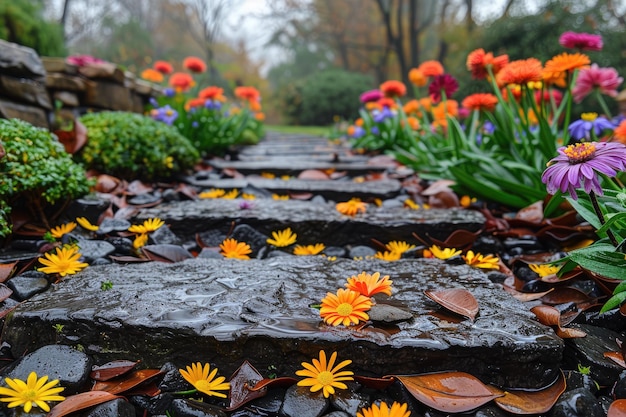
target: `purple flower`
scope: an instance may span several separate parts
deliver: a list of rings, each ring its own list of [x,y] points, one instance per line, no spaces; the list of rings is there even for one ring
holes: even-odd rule
[[[170,125],[176,120],[178,116],[178,112],[170,107],[171,106],[167,105],[166,106],[152,110],[151,115],[154,120],[160,121]]]
[[[567,48],[583,50],[600,51],[603,47],[603,41],[601,35],[596,35],[585,33],[579,33],[568,31],[562,34],[559,39],[559,44]]]
[[[175,94],[175,90],[172,88],[168,88],[170,87],[163,89],[163,92],[166,97],[170,97],[170,98],[174,96]]]
[[[592,140],[591,136],[593,132],[595,138],[598,138],[605,129],[613,130],[615,127],[611,122],[604,117],[597,117],[597,113],[583,113],[580,119],[570,124],[568,131],[572,139],[579,141],[584,139],[587,140]]]
[[[443,75],[436,76],[431,83],[428,88],[429,94],[434,102],[438,102],[442,97],[442,95],[444,92],[447,98],[451,97],[458,89],[459,85],[456,79],[452,75],[448,74],[441,74]]]
[[[599,195],[603,194],[598,177],[598,173],[612,177],[616,176],[618,171],[624,171],[626,167],[626,146],[617,142],[584,142],[558,148],[559,155],[551,160],[542,176],[542,182],[546,184],[547,192],[553,194],[560,189],[562,193],[568,192],[572,199],[577,199],[576,188],[583,186],[586,193],[593,191]]]
[[[373,120],[374,122],[379,123],[380,123],[389,118],[393,118],[394,114],[389,108],[385,106],[382,110],[378,110],[376,109],[372,112]]]
[[[353,133],[351,135],[352,138],[356,138],[356,139],[360,138],[364,136],[366,132],[361,126],[355,126],[354,129]]]
[[[158,103],[156,99],[154,97],[150,97],[149,99],[149,103],[154,107],[158,107]]]
[[[244,200],[239,203],[239,209],[242,210],[246,210],[254,208],[254,203],[246,200]]]
[[[379,90],[370,90],[361,94],[359,98],[362,103],[375,102],[382,98],[384,96],[382,92]]]
[[[381,134],[380,133],[380,131],[378,127],[377,126],[373,126],[371,129],[371,133],[375,135]]]

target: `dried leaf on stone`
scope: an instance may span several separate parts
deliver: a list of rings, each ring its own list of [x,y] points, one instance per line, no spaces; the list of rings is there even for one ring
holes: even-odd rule
[[[93,366],[90,374],[90,378],[96,381],[107,381],[111,379],[124,374],[130,371],[135,368],[139,361],[117,360],[103,364],[99,366]]]
[[[130,195],[137,195],[151,192],[155,189],[151,186],[138,180],[133,180],[135,181],[130,182],[126,188],[125,194]]]
[[[553,284],[566,282],[582,276],[585,273],[579,269],[575,269],[564,274],[560,277],[556,274],[552,274],[539,278],[544,282]]]
[[[92,388],[92,391],[105,391],[114,394],[118,394],[127,392],[141,384],[146,382],[158,376],[163,374],[163,372],[157,369],[144,369],[142,370],[136,370],[129,374],[124,375],[115,379],[104,381],[97,381]]]
[[[549,326],[555,327],[555,333],[562,338],[576,338],[585,337],[586,333],[578,329],[562,327],[561,320],[561,314],[557,309],[551,306],[543,305],[532,307],[531,310],[536,316],[540,323]]]
[[[358,375],[354,375],[354,380],[362,385],[372,389],[380,390],[384,390],[390,386],[396,380],[392,377],[386,377],[378,378],[362,376]]]
[[[455,192],[451,191],[443,191],[433,195],[428,196],[428,203],[430,207],[435,208],[448,208],[459,207],[460,205],[458,197]]]
[[[428,290],[423,293],[431,299],[447,309],[470,319],[470,320],[474,320],[479,310],[479,306],[474,296],[467,290],[459,288],[440,290],[432,291]]]
[[[557,305],[572,302],[577,304],[591,301],[591,297],[582,291],[576,288],[570,287],[558,287],[546,295],[541,297],[541,301],[545,304],[552,305]]]
[[[262,375],[247,361],[244,362],[234,373],[230,379],[230,384],[231,388],[230,393],[230,402],[229,407],[225,410],[230,411],[236,410],[250,401],[263,396],[267,394],[267,388],[266,386],[258,390],[252,391],[250,388],[257,384],[259,381],[263,380]]]
[[[13,273],[18,262],[19,261],[15,261],[11,263],[0,264],[0,283],[2,283],[12,276],[12,272]]]
[[[421,193],[422,195],[427,196],[435,195],[441,192],[445,192],[452,191],[451,186],[455,185],[455,181],[442,179],[435,181],[431,184],[425,189]]]
[[[116,399],[120,397],[111,393],[102,391],[89,391],[70,396],[68,397],[62,402],[53,407],[47,417],[60,417],[100,404]]]
[[[105,193],[105,194],[118,192],[122,185],[122,181],[115,177],[106,174],[102,174],[97,177],[96,181],[95,190],[100,193]]]
[[[626,417],[626,399],[618,399],[611,403],[607,415],[607,417]]]
[[[559,377],[553,384],[546,388],[538,391],[501,391],[504,395],[499,397],[494,400],[497,405],[502,409],[513,414],[524,415],[538,415],[548,412],[554,405],[560,396],[566,389],[566,383],[564,375],[560,373]],[[493,391],[499,389],[492,387]]]
[[[141,258],[133,256],[125,256],[127,255],[118,256],[110,255],[109,258],[115,262],[122,263],[134,263],[149,262],[152,260],[145,258]]]
[[[294,192],[290,192],[289,195],[290,199],[297,200],[308,200],[312,198],[313,196],[313,194],[312,193],[304,192],[300,192],[298,193]]]
[[[142,252],[149,260],[170,263],[174,263],[193,258],[193,256],[185,249],[181,246],[169,244],[160,244],[156,245],[148,245],[141,248]]]
[[[298,380],[294,378],[290,377],[280,377],[271,379],[267,378],[263,379],[257,382],[254,386],[249,388],[252,391],[258,391],[266,387],[275,386],[290,386],[298,382]]]
[[[624,368],[626,368],[626,362],[622,353],[622,352],[613,351],[611,352],[604,352],[603,356],[609,359],[610,359],[617,364]]]
[[[521,220],[527,221],[533,223],[541,223],[543,219],[543,201],[538,201],[526,207],[519,210],[515,216],[516,219]]]
[[[330,179],[328,174],[320,170],[308,169],[309,170],[305,170],[301,171],[297,178],[299,179],[308,180],[328,180]]]
[[[175,189],[176,192],[183,195],[187,197],[191,200],[194,200],[198,198],[196,190],[187,184],[181,183]]]
[[[537,300],[554,290],[552,289],[544,292],[538,293],[524,293],[517,290],[511,287],[507,286],[503,286],[503,288],[506,292],[510,294],[516,299],[520,301],[525,302]]]
[[[236,170],[237,169],[229,168],[224,168],[222,171],[222,173],[226,176],[228,176],[234,178],[244,178],[245,176],[241,173]]]
[[[437,373],[418,375],[394,375],[415,398],[428,406],[447,413],[460,413],[472,410],[504,394],[493,391],[474,376],[461,372],[442,372]]]

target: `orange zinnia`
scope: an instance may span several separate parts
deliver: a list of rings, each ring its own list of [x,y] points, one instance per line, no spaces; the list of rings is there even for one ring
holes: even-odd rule
[[[398,106],[397,105],[394,99],[389,97],[383,97],[376,102],[380,107],[378,108],[387,107],[390,109],[394,109]]]
[[[239,242],[232,238],[226,238],[219,246],[221,250],[220,254],[227,258],[231,258],[244,260],[248,260],[250,259],[249,255],[252,251],[250,247],[247,243],[243,242]]]
[[[371,275],[365,272],[363,272],[355,276],[348,278],[345,286],[350,290],[356,291],[365,296],[370,297],[375,294],[379,293],[383,293],[391,297],[391,285],[393,281],[389,280],[388,274],[380,278],[380,272],[376,272]]]
[[[141,72],[140,77],[148,81],[156,83],[160,83],[162,82],[164,78],[162,73],[156,70],[150,68]]]
[[[563,53],[553,57],[552,59],[546,62],[545,67],[546,72],[556,73],[570,71],[577,69],[585,68],[589,66],[591,62],[587,55],[580,53]]]
[[[193,98],[186,102],[185,107],[187,111],[192,108],[205,106],[204,105],[206,100],[202,98]]]
[[[407,117],[407,122],[409,126],[412,130],[417,130],[420,128],[420,124],[419,120],[416,117],[410,116]]]
[[[426,77],[442,75],[444,72],[444,68],[440,62],[435,60],[430,60],[422,63],[418,68],[422,73]]]
[[[530,59],[512,61],[507,65],[498,73],[496,78],[500,86],[514,84],[524,85],[529,82],[542,80],[542,70],[543,70],[541,62],[535,58],[528,58]]]
[[[626,120],[623,120],[614,130],[614,137],[617,141],[621,143],[626,144]]]
[[[369,298],[362,295],[359,292],[347,289],[338,289],[336,294],[328,292],[326,296],[321,302],[320,317],[328,324],[334,326],[342,325],[347,326],[369,320],[369,315],[365,312],[372,308],[372,302]]]
[[[222,101],[226,100],[223,94],[223,89],[215,86],[210,86],[203,89],[198,93],[198,97],[204,99],[209,99]]]
[[[163,74],[168,75],[172,73],[173,71],[173,66],[169,63],[165,61],[156,61],[153,65],[153,69]]]
[[[359,199],[357,198],[353,198],[346,202],[336,203],[336,210],[342,214],[350,216],[355,216],[358,212],[365,213],[367,209],[367,204]]]
[[[234,91],[235,96],[249,101],[258,101],[260,97],[260,93],[256,88],[248,86],[243,86],[239,87],[236,87]]]
[[[178,72],[171,75],[169,81],[169,85],[175,88],[178,92],[187,90],[195,84],[193,79],[191,75],[186,73]]]
[[[473,51],[468,55],[466,63],[467,69],[471,71],[473,79],[485,79],[488,75],[488,68],[491,68],[493,74],[496,74],[509,63],[508,55],[501,55],[496,57],[495,58],[491,52],[485,53],[484,49],[480,48]]]
[[[428,81],[428,79],[419,68],[414,68],[409,71],[408,77],[411,82],[411,83],[418,87],[422,87],[426,85]]]
[[[403,97],[406,93],[406,86],[402,82],[395,80],[388,80],[381,84],[379,88],[383,93],[387,97]]]
[[[488,93],[476,93],[466,97],[462,102],[462,106],[470,110],[476,110],[493,111],[498,101],[497,97],[495,95]]]
[[[205,71],[207,67],[204,61],[198,57],[192,56],[188,56],[183,61],[183,67],[193,72],[197,73],[201,73]]]
[[[431,109],[432,114],[434,119],[438,120],[445,119],[447,115],[454,117],[458,116],[458,102],[455,100],[448,100],[445,102],[441,102],[437,105]]]
[[[407,114],[417,113],[420,107],[420,105],[418,101],[414,99],[413,99],[404,104],[403,109],[406,115]]]

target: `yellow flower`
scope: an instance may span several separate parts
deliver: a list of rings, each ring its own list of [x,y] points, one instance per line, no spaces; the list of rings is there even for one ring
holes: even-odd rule
[[[96,231],[100,228],[96,225],[94,225],[89,222],[89,220],[84,217],[78,217],[77,219],[76,217],[76,222],[83,228],[90,231]]]
[[[148,235],[149,234],[143,233],[136,236],[133,242],[133,248],[138,249],[146,245],[146,244],[148,240]]]
[[[401,403],[394,402],[390,409],[386,402],[381,402],[379,406],[373,404],[369,409],[365,408],[356,414],[357,417],[410,417],[410,411],[407,411],[408,403],[399,404]]]
[[[62,247],[56,247],[56,254],[48,253],[44,254],[45,258],[39,258],[39,262],[46,266],[38,269],[40,271],[49,274],[58,273],[62,277],[76,273],[89,265],[87,263],[79,262],[81,255],[78,251],[78,247],[67,245]]]
[[[222,197],[225,193],[226,192],[222,189],[212,189],[209,191],[205,191],[198,194],[198,197],[202,199],[209,199],[218,198]]]
[[[50,230],[50,234],[55,238],[59,239],[63,237],[63,235],[69,233],[75,229],[77,225],[75,222],[71,222],[55,227]]]
[[[256,198],[256,196],[254,194],[242,193],[241,198],[243,198],[245,200],[255,200]]]
[[[289,195],[284,195],[272,194],[272,199],[275,200],[289,200]]]
[[[400,259],[402,254],[400,252],[390,251],[385,251],[383,252],[379,251],[373,256],[377,259],[380,259],[386,261],[396,261]]]
[[[266,241],[267,243],[277,247],[285,247],[291,245],[296,242],[297,235],[292,232],[290,228],[288,228],[281,231],[273,231],[272,234],[273,238],[268,238]]]
[[[528,264],[531,270],[538,274],[540,277],[544,277],[550,275],[555,274],[559,271],[560,267],[561,266],[546,264]]]
[[[369,297],[378,293],[384,293],[391,297],[391,285],[393,281],[390,280],[388,274],[380,278],[380,272],[376,272],[371,275],[365,272],[363,272],[355,276],[348,278],[345,286],[349,289],[358,292],[364,296]]]
[[[474,252],[470,250],[462,257],[468,265],[479,268],[484,269],[499,269],[499,258],[492,255],[488,255],[484,256],[480,253],[474,254]]]
[[[279,178],[281,178],[281,180],[287,181],[291,179],[291,176],[289,175],[283,175]]]
[[[353,198],[347,202],[336,203],[336,210],[345,215],[351,216],[355,216],[358,212],[365,213],[368,205],[357,198]]]
[[[165,224],[161,219],[157,218],[153,218],[146,220],[140,225],[133,225],[127,229],[132,233],[143,234],[153,232],[155,231]]]
[[[167,156],[164,161],[164,165],[169,169],[172,169],[174,166],[174,158],[171,156]]]
[[[309,245],[305,246],[301,245],[297,245],[294,249],[294,254],[297,255],[316,255],[318,254],[325,249],[325,245],[322,243],[318,243],[314,245]]]
[[[432,245],[429,249],[433,256],[439,259],[447,259],[458,255],[461,254],[461,250],[457,250],[453,248],[446,248],[442,249],[436,245]]]
[[[185,380],[195,387],[194,388],[203,393],[210,396],[214,396],[222,398],[227,398],[226,394],[216,391],[230,390],[230,382],[225,382],[225,377],[221,376],[216,378],[215,377],[219,369],[215,368],[209,373],[210,369],[210,365],[206,362],[203,367],[200,362],[198,362],[186,367],[187,370],[179,369],[179,371]]]
[[[251,258],[248,256],[252,251],[250,247],[247,243],[243,242],[239,242],[232,238],[228,238],[223,241],[220,245],[221,253],[224,257],[237,259],[248,260]]]
[[[404,206],[408,208],[413,210],[417,210],[420,208],[418,204],[412,200],[410,199],[406,199],[404,202]]]
[[[346,326],[353,324],[358,324],[361,320],[366,321],[370,318],[366,312],[371,308],[372,302],[369,298],[362,295],[359,292],[347,289],[338,289],[336,295],[328,292],[326,296],[321,302],[320,316],[326,323],[333,326],[337,326],[342,324]]]
[[[305,362],[300,363],[305,369],[297,370],[295,375],[307,377],[296,384],[299,386],[310,386],[311,392],[316,392],[322,390],[324,397],[328,398],[330,395],[335,393],[335,388],[340,389],[347,389],[347,386],[342,381],[352,381],[354,373],[346,370],[339,371],[353,362],[350,360],[345,360],[334,366],[337,356],[336,352],[332,353],[329,361],[327,362],[325,351],[321,350],[319,353],[319,360],[314,358],[312,364]]]
[[[460,205],[465,208],[469,207],[472,203],[476,202],[477,200],[476,198],[472,198],[466,195],[465,195],[461,197],[459,201]]]
[[[389,241],[385,246],[389,251],[394,252],[404,253],[405,252],[415,248],[416,246],[403,241]]]
[[[59,381],[55,379],[49,382],[47,374],[38,379],[36,372],[31,372],[27,378],[27,382],[17,379],[5,378],[5,382],[10,387],[0,387],[0,396],[3,396],[0,401],[9,403],[8,408],[23,406],[24,412],[29,413],[34,405],[45,412],[49,412],[50,408],[46,401],[62,401],[66,398],[57,394],[64,390],[64,387],[55,387]]]
[[[267,172],[263,172],[259,175],[261,175],[261,177],[268,179],[275,179],[276,177],[276,175],[272,173]]]
[[[236,199],[239,193],[237,189],[234,189],[230,191],[222,196],[223,199]]]

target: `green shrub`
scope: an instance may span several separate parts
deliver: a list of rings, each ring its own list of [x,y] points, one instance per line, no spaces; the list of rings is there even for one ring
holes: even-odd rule
[[[89,192],[89,184],[82,166],[74,162],[54,136],[44,129],[34,127],[28,123],[17,119],[0,119],[0,147],[4,150],[5,156],[0,158],[0,171],[3,179],[0,183],[0,236],[6,236],[12,231],[8,216],[11,210],[28,210],[38,219],[47,221],[45,211],[54,205],[66,203]]]
[[[87,114],[79,120],[88,128],[88,143],[75,157],[84,163],[86,167],[108,174],[128,179],[150,180],[167,178],[191,168],[199,159],[199,154],[192,144],[173,127],[138,114],[122,112],[103,112]]]
[[[283,109],[290,123],[304,125],[331,125],[337,116],[343,119],[354,119],[359,117],[358,111],[359,95],[364,91],[373,88],[374,84],[370,77],[364,75],[336,69],[332,69],[314,74],[301,81],[295,83],[284,90],[282,94]]]

